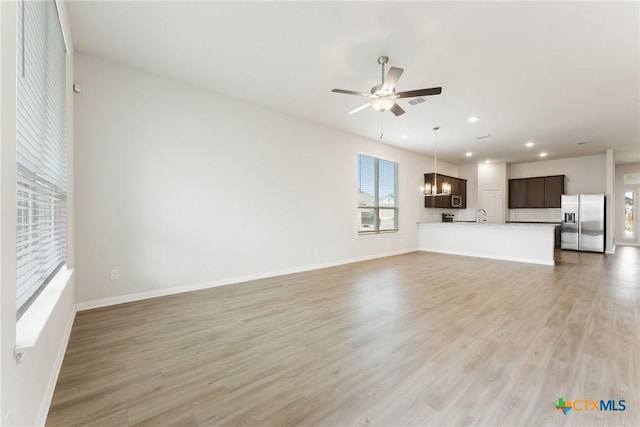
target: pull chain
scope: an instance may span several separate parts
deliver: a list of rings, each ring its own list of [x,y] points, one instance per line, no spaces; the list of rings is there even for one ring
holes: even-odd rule
[[[383,112],[380,112],[380,140],[383,140]]]

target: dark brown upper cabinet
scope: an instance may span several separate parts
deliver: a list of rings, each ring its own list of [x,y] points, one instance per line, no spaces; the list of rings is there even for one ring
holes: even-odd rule
[[[525,208],[528,206],[527,197],[528,179],[510,179],[509,182],[509,209],[520,208]]]
[[[509,180],[509,209],[526,208],[561,208],[561,197],[564,192],[564,175],[556,175],[558,176],[535,177],[531,178],[513,179]]]
[[[436,192],[438,193],[442,192],[442,184],[447,183],[451,185],[451,195],[461,196],[462,202],[462,208],[466,208],[466,180],[445,175],[437,174],[437,187]],[[446,196],[443,195],[439,196],[425,196],[425,208],[452,208],[451,203],[451,196]],[[428,174],[424,174],[424,183],[428,182],[432,183],[434,179],[434,173],[430,173]]]
[[[545,178],[529,178],[527,185],[527,208],[545,208]]]
[[[564,184],[565,178],[563,174],[558,176],[553,176],[545,177],[545,207],[550,208],[561,208],[561,204],[562,194],[564,194]]]
[[[460,180],[458,179],[453,179],[451,183],[451,194],[454,195],[460,195]]]

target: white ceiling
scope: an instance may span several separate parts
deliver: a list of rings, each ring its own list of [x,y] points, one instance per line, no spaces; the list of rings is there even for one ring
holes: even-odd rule
[[[379,141],[381,119],[386,143],[429,154],[433,154],[433,126],[441,126],[438,136],[438,157],[457,163],[485,160],[515,162],[538,160],[540,151],[548,152],[548,159],[603,153],[608,148],[615,148],[617,161],[640,161],[640,14],[638,2],[411,2],[289,2],[277,3],[157,2],[67,2],[75,50],[126,64]],[[390,56],[389,65],[406,69],[397,86],[398,91],[443,86],[442,96],[426,97],[427,101],[412,107],[405,99],[399,102],[408,113],[399,117],[369,109],[350,116],[343,113],[367,101],[360,97],[331,93],[333,87],[367,92],[381,79],[377,56]],[[478,123],[468,123],[468,116],[480,116]],[[490,133],[493,138],[480,140],[475,137]],[[537,144],[528,150],[524,145],[529,140]],[[463,155],[469,150],[475,154],[470,160]]]

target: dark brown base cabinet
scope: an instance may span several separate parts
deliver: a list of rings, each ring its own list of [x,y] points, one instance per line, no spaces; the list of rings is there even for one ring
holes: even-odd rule
[[[554,175],[556,176],[535,177],[531,178],[509,179],[509,209],[528,208],[561,208],[561,197],[564,192],[564,187],[565,175]]]
[[[457,207],[455,208],[466,209],[466,199],[467,181],[463,179],[437,174],[437,186],[436,193],[442,192],[442,183],[448,183],[451,185],[451,195],[434,196],[425,196],[425,208],[452,208],[451,201],[451,196],[452,195],[461,196],[461,207]],[[433,183],[434,179],[434,173],[424,174],[424,183]]]

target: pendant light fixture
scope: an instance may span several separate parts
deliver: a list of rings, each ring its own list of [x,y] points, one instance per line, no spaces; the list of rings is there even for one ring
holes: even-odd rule
[[[422,194],[425,196],[434,196],[451,195],[451,184],[449,183],[443,182],[441,186],[441,193],[438,192],[437,171],[437,132],[440,128],[437,126],[433,128],[434,134],[434,177],[433,182],[426,182],[422,187]]]

